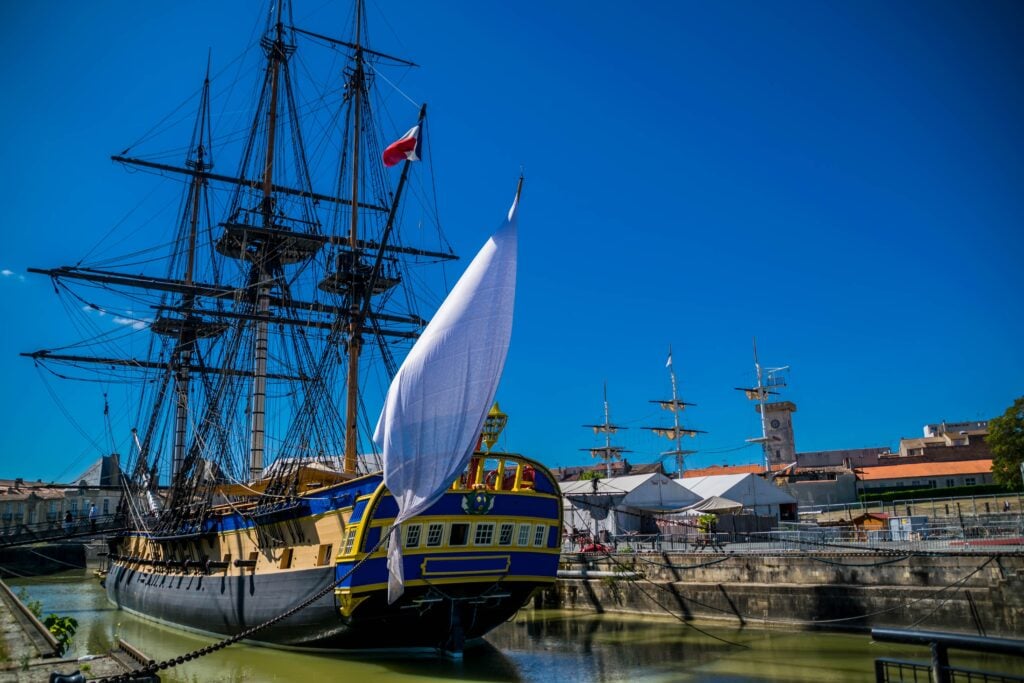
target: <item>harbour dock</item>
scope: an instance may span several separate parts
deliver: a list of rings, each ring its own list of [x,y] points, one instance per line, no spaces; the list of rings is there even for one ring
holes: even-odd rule
[[[56,672],[66,675],[79,671],[87,678],[107,677],[127,673],[150,660],[140,651],[119,638],[115,648],[106,655],[97,655],[79,659],[66,659],[62,657],[60,643],[34,614],[4,582],[0,579],[0,682],[15,681],[30,683],[50,680],[51,673]]]

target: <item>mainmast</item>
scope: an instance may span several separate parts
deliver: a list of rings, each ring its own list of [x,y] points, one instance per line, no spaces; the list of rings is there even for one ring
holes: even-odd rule
[[[358,397],[359,361],[363,342],[360,328],[359,309],[361,303],[356,295],[360,290],[356,283],[357,271],[353,268],[352,273],[348,335],[346,398],[344,473],[355,474],[357,470],[358,430]],[[361,48],[363,0],[356,0],[356,13],[354,66],[349,84],[353,93],[352,186],[351,193],[352,197],[351,220],[349,232],[349,248],[352,254],[358,254],[360,155],[362,93],[365,86],[363,55]]]
[[[595,434],[605,434],[605,446],[580,450],[590,451],[592,457],[603,459],[606,467],[606,476],[610,478],[612,474],[612,460],[621,460],[623,453],[631,452],[619,446],[612,445],[611,438],[618,430],[627,428],[611,423],[609,405],[607,397],[607,386],[605,382],[603,399],[604,417],[604,422],[600,424],[586,425],[582,426],[592,429]]]
[[[672,426],[666,427],[643,427],[658,436],[664,437],[675,443],[675,448],[662,452],[662,457],[673,456],[676,461],[676,479],[682,479],[685,466],[685,457],[698,451],[683,449],[682,440],[685,436],[695,437],[699,433],[707,433],[701,430],[686,428],[680,423],[680,415],[687,406],[695,406],[696,404],[686,402],[679,398],[676,376],[673,363],[672,350],[670,345],[666,366],[669,370],[671,381],[672,394],[670,400],[654,400],[650,402],[659,404],[662,409],[671,412],[673,420]]]
[[[269,230],[273,229],[274,211],[274,200],[272,192],[281,63],[287,60],[286,46],[284,41],[282,16],[283,2],[279,0],[277,7],[277,16],[274,41],[266,46],[268,57],[268,70],[270,85],[270,103],[267,113],[267,144],[263,175],[261,211],[264,229]],[[268,324],[266,320],[258,319],[255,325],[250,444],[250,478],[258,479],[263,469],[265,451],[266,377],[269,346]],[[266,318],[270,310],[270,287],[272,279],[269,262],[272,255],[268,253],[269,240],[260,244],[253,268],[256,287],[256,316]]]

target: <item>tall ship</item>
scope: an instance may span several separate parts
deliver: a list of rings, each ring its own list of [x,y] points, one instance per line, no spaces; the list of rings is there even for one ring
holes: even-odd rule
[[[425,272],[456,259],[439,228],[429,169],[426,105],[410,106],[406,125],[377,111],[388,68],[411,68],[412,62],[369,48],[363,2],[355,0],[351,34],[343,40],[296,25],[287,2],[272,5],[256,47],[261,61],[252,69],[254,101],[239,129],[215,134],[219,97],[209,72],[193,100],[192,139],[173,156],[122,151],[113,161],[181,186],[178,215],[162,227],[151,222],[118,243],[127,254],[32,271],[47,276],[88,337],[70,345],[23,354],[60,377],[125,384],[124,421],[132,425],[122,504],[128,530],[110,539],[105,587],[110,601],[129,612],[187,629],[285,647],[340,649],[423,647],[455,652],[504,621],[556,578],[563,511],[557,482],[540,461],[494,449],[507,418],[493,401],[508,347],[515,279],[515,213],[522,181],[507,217],[436,310]],[[322,80],[305,86],[305,50],[327,50],[335,61]]]

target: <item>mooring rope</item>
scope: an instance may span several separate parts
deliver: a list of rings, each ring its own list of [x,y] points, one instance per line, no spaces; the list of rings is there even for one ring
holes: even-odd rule
[[[623,577],[631,583],[646,597],[660,607],[664,611],[684,625],[701,634],[723,643],[734,646],[748,649],[749,646],[720,637],[700,628],[686,620],[684,616],[677,614],[662,604],[643,589],[638,583],[638,579],[630,577],[627,575]],[[664,586],[644,577],[641,577],[657,588],[685,600],[686,598],[670,590]],[[605,555],[622,570],[631,571],[628,566],[618,562],[611,554],[605,551]],[[710,608],[712,607],[691,599],[691,602]]]
[[[858,615],[825,620],[786,620],[786,623],[801,625],[818,625],[860,620],[903,609],[909,606],[925,600],[932,599],[953,588],[958,587],[998,558],[998,555],[992,555],[979,566],[961,578],[926,595],[915,598],[896,606]],[[625,574],[623,578],[631,583],[643,594],[660,608],[681,622],[692,627],[682,616],[671,611],[639,586],[638,581],[643,580],[678,599],[687,601],[713,611],[720,612],[738,617],[742,622],[745,618],[736,611],[718,607],[684,596],[665,585],[654,581],[644,576],[637,578]],[[951,599],[952,593],[931,611],[913,623],[909,628],[913,628],[927,619]],[[621,563],[609,552],[605,551],[603,555],[621,569],[629,571],[631,567]],[[889,564],[906,558],[901,557],[881,564]],[[724,640],[694,627],[697,630],[719,640]],[[728,641],[724,641],[735,645],[746,646]]]

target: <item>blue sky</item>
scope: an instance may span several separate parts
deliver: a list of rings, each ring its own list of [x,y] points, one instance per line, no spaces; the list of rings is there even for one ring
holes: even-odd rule
[[[799,404],[794,418],[798,451],[894,444],[931,421],[991,418],[1024,392],[1024,268],[1024,34],[1019,2],[795,2],[647,3],[631,8],[612,2],[369,3],[373,46],[423,64],[400,83],[407,95],[430,104],[433,161],[445,229],[457,252],[469,258],[499,222],[522,165],[528,178],[520,215],[520,273],[514,339],[498,400],[511,417],[503,445],[555,465],[583,463],[596,438],[578,425],[600,421],[602,383],[607,382],[614,420],[635,427],[657,421],[647,400],[668,397],[665,351],[672,344],[683,397],[699,405],[685,416],[708,434],[691,442],[700,452],[689,466],[758,461],[759,452],[743,444],[760,429],[756,413],[734,388],[752,381],[751,339],[755,336],[765,365],[792,365],[786,398]],[[137,139],[196,89],[210,50],[215,72],[245,48],[259,19],[254,2],[0,3],[2,168],[4,248],[0,252],[0,314],[7,323],[0,341],[0,477],[72,477],[100,453],[63,416],[31,362],[16,354],[74,340],[48,281],[24,270],[73,263],[145,198],[146,189],[107,159]],[[67,410],[90,438],[103,435],[103,386],[65,387],[52,383]],[[334,35],[345,30],[349,5],[315,0],[295,6],[297,23]],[[667,444],[634,427],[620,436],[635,462],[651,462]]]

